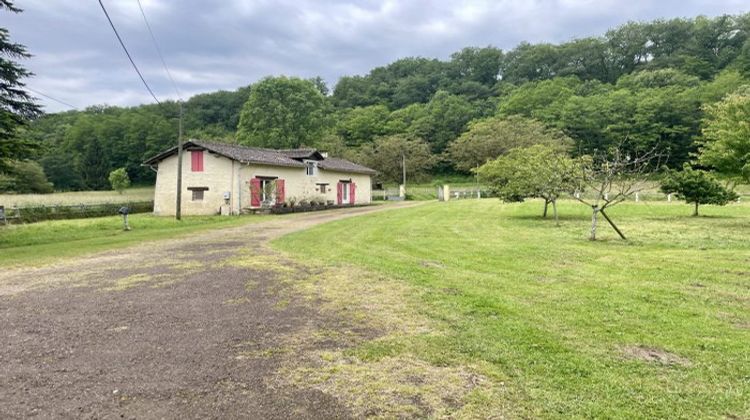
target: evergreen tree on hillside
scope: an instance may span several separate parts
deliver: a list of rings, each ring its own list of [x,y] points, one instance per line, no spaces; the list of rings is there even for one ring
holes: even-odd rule
[[[27,157],[34,145],[30,142],[20,138],[16,135],[19,127],[27,124],[29,120],[39,115],[41,111],[39,107],[24,89],[23,79],[33,75],[14,60],[31,57],[24,46],[10,41],[9,31],[5,28],[0,27],[0,171],[7,169],[10,160]],[[0,13],[7,12],[18,13],[22,11],[15,7],[11,0],[0,0]]]

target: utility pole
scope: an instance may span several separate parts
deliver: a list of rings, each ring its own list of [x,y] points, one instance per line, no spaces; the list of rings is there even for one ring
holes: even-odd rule
[[[179,104],[179,121],[178,144],[177,180],[176,201],[176,211],[175,216],[176,220],[181,220],[181,208],[182,186],[182,172],[183,150],[183,109],[182,102],[180,99]]]
[[[402,152],[402,184],[404,188],[404,191],[406,188],[406,166],[405,153]]]

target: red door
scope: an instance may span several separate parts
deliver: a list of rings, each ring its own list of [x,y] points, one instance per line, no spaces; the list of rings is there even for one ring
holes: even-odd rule
[[[282,205],[285,201],[285,181],[282,179],[277,179],[276,182],[276,201],[277,205]]]
[[[257,178],[254,178],[250,180],[251,203],[251,207],[260,207],[261,195],[261,180]]]

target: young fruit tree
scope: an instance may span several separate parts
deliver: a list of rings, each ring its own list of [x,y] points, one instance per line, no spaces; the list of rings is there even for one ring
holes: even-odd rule
[[[694,204],[693,216],[698,216],[698,208],[700,204],[707,204],[724,205],[738,198],[735,192],[721,184],[718,179],[710,173],[705,171],[692,169],[688,164],[685,164],[682,171],[667,170],[665,175],[661,182],[661,191],[668,194],[675,193],[689,204]]]
[[[581,183],[574,196],[580,202],[592,208],[592,215],[590,240],[596,240],[596,236],[599,214],[601,214],[623,240],[627,239],[621,231],[607,214],[605,210],[624,201],[644,188],[646,177],[654,168],[653,162],[658,158],[655,149],[635,157],[623,151],[622,147],[614,147],[607,153],[602,153],[591,156],[582,157],[581,173],[579,179]],[[588,198],[580,193],[584,191],[588,191]]]
[[[481,182],[488,184],[491,190],[505,201],[522,201],[526,198],[540,198],[544,200],[543,218],[547,216],[548,206],[552,204],[555,222],[558,223],[557,200],[563,193],[573,191],[580,183],[579,177],[581,172],[580,162],[571,158],[563,151],[558,148],[540,144],[525,148],[513,149],[507,154],[487,163],[475,170]]]
[[[122,194],[124,190],[130,186],[130,180],[125,168],[120,168],[115,170],[111,171],[108,178],[113,190],[115,190],[119,193]]]

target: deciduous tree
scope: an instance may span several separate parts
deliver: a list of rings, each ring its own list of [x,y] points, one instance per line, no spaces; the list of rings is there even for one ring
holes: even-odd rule
[[[581,157],[581,163],[580,186],[574,197],[579,201],[592,209],[592,219],[590,233],[590,240],[596,240],[599,213],[603,216],[622,239],[627,239],[622,232],[607,215],[605,210],[624,201],[644,188],[647,174],[653,171],[655,160],[659,157],[655,150],[634,156],[625,151],[620,147],[614,147],[605,152]],[[587,192],[588,197],[581,193]]]
[[[745,86],[716,104],[710,105],[705,108],[707,115],[702,132],[698,160],[700,164],[715,168],[719,172],[728,176],[742,178],[745,182],[750,181],[750,86]]]
[[[547,216],[548,205],[552,204],[556,224],[558,220],[556,201],[562,194],[571,192],[579,186],[581,173],[580,162],[571,158],[559,148],[555,148],[548,145],[538,144],[530,147],[513,149],[507,154],[487,163],[475,170],[481,181],[489,185],[492,190],[502,199],[506,201],[522,201],[527,198],[540,198],[544,200],[543,218]]]
[[[6,174],[4,175],[0,174],[0,190],[9,192],[20,193],[30,193],[41,194],[53,192],[53,184],[48,181],[42,167],[37,162],[28,161],[12,161]]]
[[[365,145],[360,151],[358,160],[378,171],[378,178],[384,181],[397,182],[402,180],[402,164],[405,160],[407,176],[410,180],[423,180],[427,173],[434,164],[435,160],[426,142],[417,138],[411,138],[405,135],[391,135],[377,138],[373,144]]]
[[[467,172],[516,148],[528,147],[537,144],[543,144],[559,150],[567,150],[572,144],[572,140],[557,130],[548,128],[538,121],[514,115],[507,117],[494,117],[476,121],[470,125],[469,130],[463,134],[449,146],[447,152],[456,169]]]
[[[314,144],[323,133],[326,127],[326,102],[324,97],[315,85],[310,81],[282,76],[280,77],[267,78],[252,86],[251,93],[241,112],[237,134],[238,142],[243,145],[274,148],[291,148]]]

